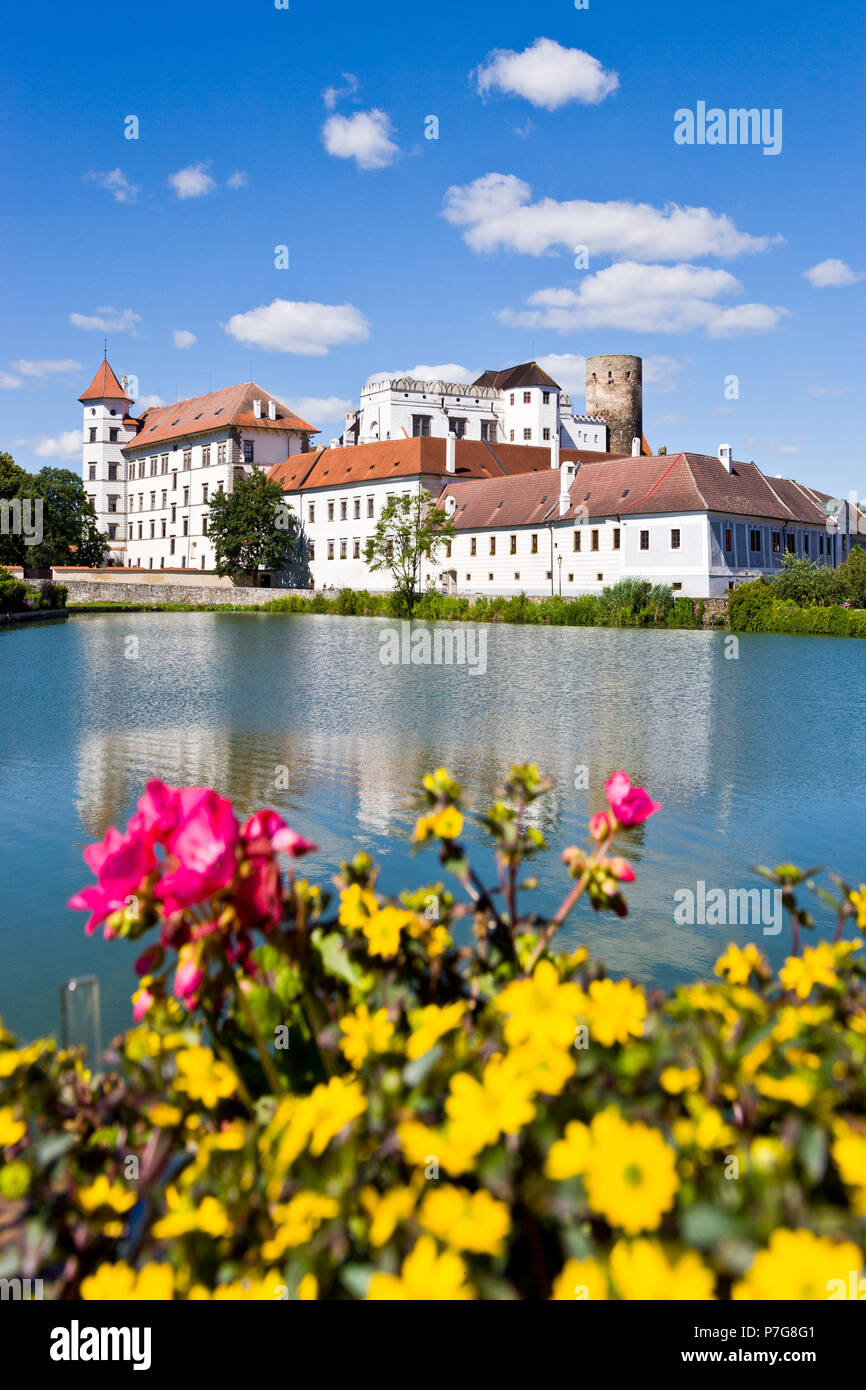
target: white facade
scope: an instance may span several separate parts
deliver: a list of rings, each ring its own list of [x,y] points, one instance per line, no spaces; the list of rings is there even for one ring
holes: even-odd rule
[[[83,403],[82,474],[85,492],[95,506],[98,529],[108,536],[112,561],[119,564],[125,563],[126,511],[126,481],[127,465],[121,447],[134,436],[134,429],[124,421],[126,404],[122,398],[88,399]]]
[[[361,391],[359,410],[348,415],[344,438],[332,441],[332,447],[353,442],[357,424],[357,444],[420,436],[445,437],[451,432],[458,438],[504,443],[540,445],[559,439],[563,448],[579,447],[588,451],[605,452],[607,445],[607,428],[604,421],[573,414],[571,399],[553,383],[548,387],[534,385],[503,390],[494,387],[402,378],[385,378],[367,384]]]

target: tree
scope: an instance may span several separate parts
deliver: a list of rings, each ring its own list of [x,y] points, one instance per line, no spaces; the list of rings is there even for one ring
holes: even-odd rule
[[[847,558],[836,572],[844,588],[844,597],[848,599],[855,608],[866,608],[866,552],[860,544],[853,544]]]
[[[255,467],[247,479],[238,478],[231,493],[218,490],[212,497],[209,513],[209,531],[216,557],[217,574],[254,578],[260,569],[281,570],[290,560],[298,532],[297,520],[286,501],[281,486],[267,477],[263,470]]]
[[[791,599],[800,606],[821,603],[833,603],[845,598],[845,588],[841,573],[829,566],[786,552],[782,557],[782,568],[772,579],[773,597],[784,600]]]
[[[372,570],[389,570],[393,577],[395,590],[401,597],[411,617],[419,589],[420,567],[422,559],[434,560],[440,549],[455,536],[454,526],[443,509],[439,508],[427,491],[420,489],[417,493],[407,496],[392,496],[383,509],[373,535],[366,543],[365,561]]]
[[[26,525],[13,525],[13,517],[8,507],[4,518],[7,534],[0,533],[0,563],[22,565],[32,568],[49,568],[53,565],[74,563],[98,567],[105,563],[109,548],[105,536],[98,530],[95,510],[87,495],[81,477],[70,470],[45,466],[34,476],[17,466],[7,452],[0,455],[0,501],[18,503]],[[37,543],[28,543],[28,533]]]

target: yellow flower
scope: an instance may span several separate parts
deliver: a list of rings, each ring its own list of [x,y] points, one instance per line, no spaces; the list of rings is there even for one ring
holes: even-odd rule
[[[432,1236],[424,1235],[419,1238],[412,1251],[404,1261],[399,1276],[382,1273],[373,1274],[366,1296],[367,1300],[464,1301],[475,1297],[474,1291],[466,1282],[466,1266],[460,1257],[452,1251],[438,1252]]]
[[[378,903],[373,893],[357,884],[352,884],[340,893],[339,923],[351,930],[363,928],[368,920],[378,909]]]
[[[180,1124],[183,1118],[183,1112],[176,1107],[163,1102],[159,1102],[152,1106],[148,1113],[148,1117],[153,1124],[162,1128],[172,1127]]]
[[[672,1095],[678,1095],[685,1091],[695,1091],[700,1083],[701,1075],[699,1069],[693,1066],[683,1069],[673,1066],[668,1066],[662,1070],[659,1079],[660,1084],[663,1090]]]
[[[725,977],[730,985],[745,985],[753,971],[759,974],[765,973],[765,958],[756,946],[750,942],[745,948],[738,948],[734,943],[729,943],[726,952],[715,962],[714,973]]]
[[[815,985],[834,986],[839,982],[835,969],[836,957],[831,946],[824,942],[813,948],[805,946],[802,957],[789,957],[779,973],[779,977],[784,987],[796,993],[798,997],[805,1000]]]
[[[188,1301],[270,1301],[276,1298],[278,1290],[282,1287],[282,1278],[278,1270],[274,1269],[262,1275],[254,1274],[243,1276],[234,1280],[219,1284],[211,1291],[200,1285],[195,1285],[188,1294]]]
[[[415,1207],[416,1195],[411,1187],[396,1188],[381,1196],[372,1186],[362,1190],[360,1197],[361,1205],[370,1217],[368,1236],[371,1245],[378,1248],[386,1244],[391,1238],[398,1224],[409,1219]]]
[[[416,823],[413,835],[413,841],[422,843],[430,838],[455,839],[460,835],[463,825],[463,816],[455,806],[447,806],[441,810],[421,816]]]
[[[866,884],[861,884],[858,891],[852,891],[850,894],[850,902],[854,905],[857,910],[857,926],[862,928],[866,926]]]
[[[309,1112],[310,1150],[314,1156],[319,1156],[335,1136],[348,1124],[367,1111],[367,1103],[360,1086],[355,1078],[346,1081],[339,1077],[332,1077],[328,1083],[318,1085],[304,1103]]]
[[[17,1143],[26,1133],[26,1122],[15,1118],[13,1110],[9,1107],[0,1107],[0,1147],[10,1146]]]
[[[428,1052],[442,1036],[458,1027],[465,1014],[467,1006],[464,1002],[458,1001],[443,1007],[430,1005],[412,1013],[409,1020],[413,1031],[406,1048],[407,1057],[411,1060],[419,1058]]]
[[[769,1098],[790,1103],[799,1107],[806,1107],[815,1096],[816,1086],[812,1079],[794,1075],[779,1079],[764,1075],[757,1075],[754,1084],[759,1093]]]
[[[515,1133],[534,1118],[535,1108],[530,1100],[531,1089],[498,1054],[486,1064],[480,1083],[466,1073],[460,1073],[451,1079],[449,1096],[445,1108],[459,1141],[462,1136],[467,1147],[475,1146],[477,1151],[496,1140],[501,1133]]]
[[[592,1259],[581,1260],[569,1259],[554,1282],[551,1301],[571,1301],[578,1300],[603,1301],[608,1299],[608,1281],[602,1266]]]
[[[444,953],[452,943],[448,929],[440,923],[432,928],[427,939],[427,950],[430,957],[434,959]]]
[[[44,1052],[53,1050],[55,1044],[49,1038],[36,1041],[28,1047],[20,1049],[11,1049],[0,1052],[0,1079],[8,1078],[19,1068],[31,1065],[38,1060]]]
[[[308,1244],[323,1221],[335,1218],[339,1211],[339,1203],[332,1197],[312,1191],[301,1191],[294,1196],[286,1203],[273,1207],[272,1218],[277,1229],[273,1238],[264,1242],[261,1248],[262,1257],[268,1261],[279,1261],[287,1249]]]
[[[399,950],[401,930],[413,919],[413,914],[389,905],[375,912],[363,925],[363,931],[368,943],[368,949],[371,956],[392,957]]]
[[[307,1273],[300,1280],[298,1286],[298,1301],[316,1301],[318,1297],[318,1282],[315,1276],[311,1273]]]
[[[111,1183],[105,1175],[99,1175],[91,1186],[79,1189],[77,1195],[77,1201],[83,1212],[91,1215],[102,1208],[107,1208],[118,1214],[124,1213],[134,1206],[137,1199],[135,1193],[119,1183]]]
[[[394,1033],[394,1025],[389,1021],[387,1009],[383,1007],[371,1016],[367,1005],[361,1005],[355,1012],[342,1018],[340,1022],[340,1029],[345,1035],[340,1041],[340,1048],[350,1065],[357,1069],[363,1064],[369,1054],[386,1052]]]
[[[503,1064],[504,1070],[515,1077],[516,1083],[528,1089],[530,1093],[551,1096],[559,1094],[576,1069],[574,1055],[551,1047],[541,1048],[529,1042],[510,1051]]]
[[[213,1052],[205,1047],[192,1047],[177,1053],[176,1060],[179,1075],[175,1083],[176,1089],[187,1094],[192,1101],[200,1101],[205,1108],[212,1109],[219,1100],[233,1095],[237,1088],[237,1076],[227,1065],[214,1056]]]
[[[787,1155],[786,1151],[780,1140],[770,1137],[758,1137],[752,1141],[749,1148],[750,1162],[752,1167],[761,1174],[769,1174],[774,1172],[786,1161]]]
[[[609,979],[595,980],[589,986],[589,1003],[587,1016],[591,1037],[605,1046],[627,1043],[631,1037],[641,1037],[647,1010],[644,991],[625,980],[615,982]]]
[[[863,1253],[851,1242],[838,1243],[805,1229],[791,1230],[780,1229],[773,1232],[767,1249],[760,1251],[743,1279],[733,1286],[731,1297],[735,1300],[783,1301],[792,1300],[811,1301],[828,1300],[830,1281],[841,1280],[847,1289],[850,1271],[860,1271],[863,1264]]]
[[[488,1141],[484,1135],[470,1134],[465,1131],[458,1133],[453,1125],[447,1125],[440,1129],[433,1129],[416,1120],[407,1120],[398,1125],[397,1132],[407,1163],[426,1169],[435,1164],[434,1176],[438,1176],[439,1166],[455,1177],[470,1170],[478,1153]]]
[[[225,1209],[217,1199],[209,1195],[200,1198],[182,1197],[177,1188],[169,1186],[166,1190],[167,1214],[154,1224],[152,1232],[156,1239],[168,1239],[194,1232],[199,1232],[215,1238],[230,1234],[231,1226]]]
[[[556,1141],[550,1149],[545,1166],[545,1175],[554,1180],[566,1180],[584,1173],[588,1164],[591,1141],[589,1128],[580,1122],[572,1121],[567,1124],[562,1138]]]
[[[838,1128],[836,1138],[832,1146],[832,1155],[845,1184],[852,1187],[866,1189],[866,1133],[853,1129],[849,1124],[841,1123]]]
[[[420,1225],[454,1249],[493,1256],[501,1255],[511,1225],[509,1208],[506,1203],[497,1200],[484,1190],[472,1193],[456,1186],[447,1185],[430,1190],[423,1203],[418,1218]]]
[[[612,1278],[621,1299],[631,1301],[665,1301],[712,1300],[714,1296],[714,1278],[712,1272],[704,1266],[697,1254],[690,1252],[669,1259],[661,1245],[647,1238],[634,1241],[619,1240],[611,1252],[610,1262]]]
[[[512,1047],[529,1040],[538,1048],[568,1049],[574,1041],[575,1023],[587,1002],[581,987],[573,983],[561,983],[557,970],[551,961],[543,960],[536,967],[531,979],[515,981],[502,990],[494,1002],[498,1012],[508,1015],[504,1030],[506,1042]]]
[[[81,1298],[85,1301],[127,1301],[131,1300],[164,1301],[172,1299],[174,1290],[174,1272],[171,1265],[152,1262],[145,1265],[137,1272],[124,1263],[120,1262],[115,1264],[102,1263],[94,1274],[81,1281]]]
[[[664,1213],[672,1207],[679,1183],[675,1167],[675,1154],[659,1131],[639,1122],[625,1122],[614,1106],[593,1117],[590,1128],[592,1141],[587,1169],[583,1179],[590,1208],[606,1217],[610,1224],[632,1234],[657,1228]]]

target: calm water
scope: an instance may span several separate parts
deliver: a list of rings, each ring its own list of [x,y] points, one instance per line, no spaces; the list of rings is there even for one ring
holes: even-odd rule
[[[612,970],[665,986],[706,971],[727,939],[754,939],[755,928],[678,927],[673,921],[673,892],[701,881],[723,888],[756,886],[752,862],[828,863],[853,878],[866,877],[862,830],[866,796],[856,755],[866,718],[866,644],[819,638],[744,636],[738,660],[726,660],[723,634],[489,626],[486,675],[461,667],[382,666],[379,659],[382,620],[251,614],[116,614],[77,616],[62,626],[0,630],[0,882],[0,1012],[9,1026],[28,1035],[57,1026],[57,984],[70,974],[95,972],[101,981],[105,1036],[128,1024],[133,947],[83,936],[83,916],[65,909],[66,898],[90,878],[80,856],[84,844],[125,821],[148,777],[215,786],[245,813],[269,803],[321,847],[309,870],[327,880],[341,859],[363,847],[380,859],[385,890],[433,880],[439,864],[429,851],[411,860],[406,846],[414,819],[411,797],[424,772],[445,762],[476,798],[489,798],[510,760],[534,760],[558,779],[538,818],[552,844],[537,897],[544,907],[556,905],[566,886],[558,851],[583,833],[588,813],[603,806],[603,780],[621,766],[663,803],[664,811],[630,837],[626,849],[639,874],[628,895],[632,914],[623,922],[582,909],[566,939],[587,941]],[[289,767],[289,791],[274,791],[275,768]],[[589,790],[575,790],[576,769],[588,767]],[[762,940],[777,961],[787,937]],[[129,637],[138,638],[138,659],[126,659]]]

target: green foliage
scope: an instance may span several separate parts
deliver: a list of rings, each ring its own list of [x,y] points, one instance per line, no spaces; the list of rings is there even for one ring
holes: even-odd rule
[[[771,585],[763,578],[752,582],[737,586],[730,595],[728,608],[729,618],[729,626],[732,631],[766,631],[765,622],[772,609],[773,593]]]
[[[108,540],[97,528],[95,510],[86,493],[81,476],[67,469],[45,467],[35,476],[16,466],[8,452],[0,456],[0,501],[31,504],[30,524],[36,531],[41,524],[41,537],[36,544],[29,543],[23,532],[0,534],[0,562],[44,570],[55,565],[75,564],[96,567],[103,566],[109,553]],[[41,506],[41,523],[36,505]]]
[[[852,545],[849,555],[836,573],[841,581],[843,591],[839,597],[849,600],[854,608],[866,610],[866,552],[860,544]]]
[[[297,519],[287,503],[281,486],[268,478],[262,469],[255,467],[248,478],[237,478],[231,493],[220,490],[211,496],[209,514],[209,533],[215,550],[217,574],[238,577],[255,578],[260,569],[280,571],[292,560],[299,532]]]
[[[781,600],[791,599],[799,605],[840,602],[850,596],[843,572],[795,554],[785,553],[782,558],[782,568],[772,579],[773,596]]]
[[[395,594],[399,596],[399,608],[411,616],[416,605],[420,571],[422,560],[434,560],[441,549],[455,534],[453,524],[427,491],[421,488],[410,496],[393,495],[382,510],[373,535],[365,544],[365,561],[373,571],[388,571],[392,575]]]

